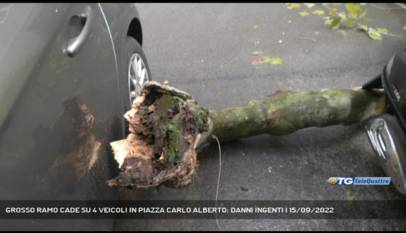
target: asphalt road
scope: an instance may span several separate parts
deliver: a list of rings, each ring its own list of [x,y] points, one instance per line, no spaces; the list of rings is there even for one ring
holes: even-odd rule
[[[192,94],[201,104],[216,109],[241,104],[251,99],[260,98],[279,90],[334,88],[348,88],[361,85],[379,72],[393,53],[406,47],[406,32],[401,29],[406,23],[405,10],[384,10],[369,6],[369,15],[374,25],[388,28],[390,32],[401,36],[386,36],[383,41],[372,41],[364,33],[345,30],[332,30],[326,27],[320,17],[313,15],[306,17],[299,16],[297,11],[288,10],[284,4],[138,4],[143,27],[145,51],[154,80],[165,81]],[[218,199],[251,200],[379,200],[404,198],[391,187],[363,187],[330,185],[325,181],[332,176],[385,176],[375,159],[362,125],[308,128],[286,136],[261,135],[221,145],[222,151],[222,168]],[[140,221],[122,220],[117,222],[116,229],[127,230],[307,230],[313,229],[338,230],[354,229],[361,230],[406,229],[406,224],[396,220],[224,220],[220,219],[217,225],[214,220],[156,220]],[[179,190],[163,187],[152,190],[140,190],[124,193],[124,198],[156,200],[176,200],[183,199],[192,200],[215,199],[219,160],[217,145],[211,145],[199,154],[200,166],[193,184],[187,188]],[[282,65],[253,65],[252,51],[260,50],[271,56],[281,56],[284,60]],[[377,7],[396,7],[387,3]]]

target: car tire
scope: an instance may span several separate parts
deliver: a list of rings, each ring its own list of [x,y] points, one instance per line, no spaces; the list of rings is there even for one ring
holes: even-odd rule
[[[143,80],[143,82],[140,87],[142,87],[145,82],[151,80],[151,75],[148,63],[146,57],[142,48],[140,44],[132,37],[128,36],[126,42],[126,56],[127,54],[126,71],[127,76],[126,79],[126,87],[127,101],[125,101],[127,110],[131,107],[131,103],[130,98],[131,93],[130,72],[130,68],[131,62],[134,62],[133,58],[142,59],[142,66],[145,66],[147,78],[147,80]]]
[[[142,61],[146,69],[148,80],[151,80],[151,75],[147,60],[143,50],[140,44],[132,37],[128,36],[126,40],[125,49],[125,53],[124,57],[125,57],[124,67],[122,68],[124,71],[123,86],[124,94],[123,101],[124,113],[128,111],[131,107],[132,101],[131,103],[130,96],[131,92],[130,81],[130,64],[132,60],[135,55],[142,59]],[[126,120],[124,124],[125,130],[125,135],[129,134],[128,123]],[[145,83],[146,79],[144,82]]]

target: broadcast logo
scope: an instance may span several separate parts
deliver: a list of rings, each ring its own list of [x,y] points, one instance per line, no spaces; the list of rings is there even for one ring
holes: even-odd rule
[[[391,181],[391,177],[331,177],[326,181],[330,184],[335,185],[390,185]]]

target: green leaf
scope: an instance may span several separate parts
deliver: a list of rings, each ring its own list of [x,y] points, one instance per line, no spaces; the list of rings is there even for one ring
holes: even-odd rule
[[[332,18],[328,17],[325,21],[325,24],[332,28],[333,29],[338,29],[340,25],[341,21],[341,18],[340,17]]]
[[[341,20],[346,20],[347,18],[346,14],[344,13],[346,12],[339,12],[338,15],[339,18],[340,16]]]
[[[330,26],[333,20],[330,16],[328,16],[324,17],[325,22],[324,20],[325,25],[326,25]]]
[[[305,17],[310,15],[307,11],[303,11],[299,13],[300,16]]]
[[[277,57],[275,57],[275,59],[274,57],[271,63],[271,64],[276,65],[282,64],[283,62],[283,58]]]
[[[252,54],[254,56],[258,56],[263,54],[263,52],[261,51],[253,51]]]
[[[271,57],[267,56],[263,56],[259,62],[257,63],[262,64],[266,64],[271,63],[272,60]]]
[[[316,9],[312,11],[312,14],[320,16],[323,16],[325,14],[324,10],[320,9]]]
[[[283,63],[283,58],[279,57],[273,57],[267,56],[263,56],[259,62],[259,64],[269,64],[269,63],[273,65],[278,65]]]
[[[253,61],[252,64],[257,65],[262,64],[266,64],[279,65],[283,63],[283,58],[279,57],[263,56],[260,57],[260,58]]]
[[[380,32],[379,32],[375,29],[370,27],[367,32],[368,35],[371,39],[376,40],[382,40],[382,36]]]
[[[336,17],[337,15],[337,13],[338,9],[333,7],[328,9],[329,11],[328,10],[328,15],[332,17]]]
[[[340,25],[341,21],[341,18],[338,17],[336,18],[332,21],[331,25],[330,25],[332,29],[338,29]]]
[[[379,27],[381,28],[376,28],[377,32],[384,34],[388,33],[388,29],[387,28]]]
[[[308,8],[310,9],[316,5],[313,3],[303,3],[303,5],[304,5]]]
[[[348,18],[347,21],[347,27],[351,29],[354,29],[355,27],[355,23],[354,25],[355,20],[351,18]]]
[[[348,13],[353,15],[355,16],[359,16],[362,12],[363,10],[361,5],[353,3],[347,3],[346,2],[345,7]]]
[[[288,9],[298,9],[302,6],[301,5],[300,3],[286,3]]]
[[[368,26],[366,25],[360,24],[359,26],[359,30],[366,32],[368,31]]]

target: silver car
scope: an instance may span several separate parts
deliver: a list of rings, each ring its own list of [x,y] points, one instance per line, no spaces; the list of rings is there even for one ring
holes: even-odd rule
[[[142,47],[143,41],[141,24],[135,4],[75,3],[19,4],[7,3],[0,4],[0,174],[0,200],[117,200],[117,190],[107,187],[106,181],[118,173],[109,145],[110,141],[123,138],[126,134],[123,115],[142,86],[151,76]],[[109,229],[112,225],[112,221],[103,221],[96,224],[96,229]],[[25,224],[1,221],[0,226],[12,226],[21,228]],[[61,223],[61,227],[73,227],[72,223]],[[78,225],[86,225],[89,221],[82,220]],[[30,221],[27,226],[35,226],[35,221]]]

